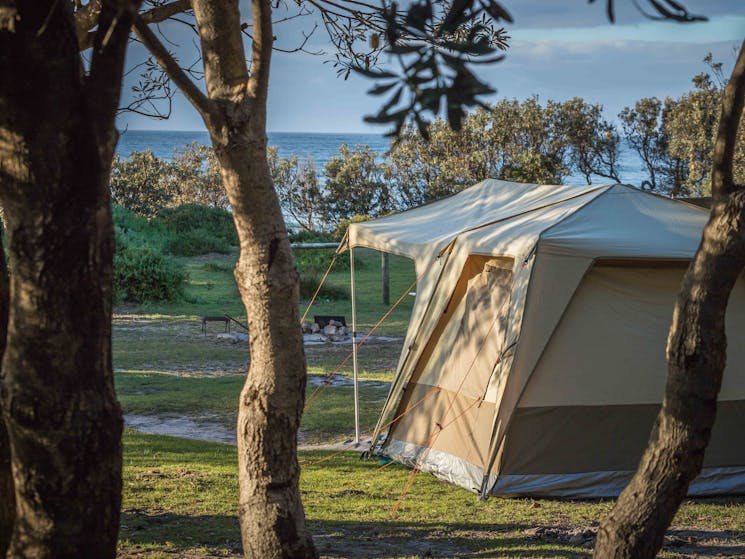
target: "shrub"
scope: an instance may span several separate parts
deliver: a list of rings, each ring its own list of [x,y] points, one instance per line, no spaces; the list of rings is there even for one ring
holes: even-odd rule
[[[311,298],[317,289],[323,274],[316,275],[300,274],[300,299],[307,300]],[[332,285],[327,282],[322,287],[319,293],[318,297],[322,299],[333,300],[342,300],[350,298],[350,293],[348,289],[340,286]]]
[[[184,294],[184,285],[188,276],[174,262],[153,248],[146,246],[128,246],[122,242],[117,248],[114,260],[114,289],[117,300],[140,303],[148,301],[172,301],[182,298]]]
[[[172,235],[164,229],[161,223],[154,220],[149,220],[135,213],[120,206],[115,205],[112,209],[112,215],[114,223],[117,245],[130,247],[137,246],[147,246],[161,251]]]
[[[333,240],[340,242],[343,238],[348,228],[351,223],[358,223],[368,221],[373,218],[371,216],[363,215],[355,215],[349,219],[345,218],[340,221],[335,228],[332,233]]]
[[[320,278],[325,272],[332,260],[336,249],[327,248],[315,248],[311,249],[297,249],[293,250],[296,266],[301,276],[306,275],[314,275]],[[337,260],[334,266],[334,270],[339,271],[348,271],[350,267],[349,252],[347,251],[337,255]],[[356,269],[360,269],[364,267],[364,262],[359,258],[355,258],[355,265]]]
[[[313,295],[319,284],[334,255],[335,249],[296,249],[294,253],[295,261],[300,277],[300,297],[307,300]],[[349,299],[350,293],[346,287],[335,286],[325,282],[319,294],[319,298],[331,300]],[[349,251],[338,255],[334,270],[341,271],[350,269]],[[357,257],[355,261],[355,267],[363,267],[363,262]]]
[[[291,243],[317,243],[336,242],[336,241],[331,233],[318,231],[310,231],[303,229],[294,230],[289,232],[289,239]]]
[[[115,155],[112,165],[110,181],[111,198],[114,203],[145,217],[152,217],[163,207],[169,204],[174,194],[174,183],[170,180],[172,169],[171,164],[155,156],[150,149],[143,152],[133,151],[128,158],[121,158]]]
[[[181,233],[173,234],[170,239],[166,242],[165,249],[172,254],[178,256],[196,256],[211,253],[228,253],[230,250],[230,245],[228,241],[221,237],[213,236],[213,232],[201,228]]]
[[[166,208],[159,212],[157,219],[167,231],[179,235],[198,230],[203,230],[209,233],[211,237],[223,239],[228,245],[238,245],[237,236],[231,214],[226,209],[195,204],[186,204],[173,208]]]

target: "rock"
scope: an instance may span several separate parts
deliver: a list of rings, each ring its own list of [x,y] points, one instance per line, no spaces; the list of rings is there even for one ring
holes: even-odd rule
[[[217,334],[217,338],[222,339],[228,340],[235,344],[242,342],[248,341],[248,335],[244,333],[220,333],[222,334]]]
[[[336,334],[330,337],[330,339],[334,342],[341,342],[345,340],[346,338],[347,337],[343,334]]]
[[[585,539],[583,535],[584,534],[578,533],[579,534],[574,534],[570,536],[566,543],[573,544],[581,544],[583,543]]]
[[[320,332],[320,325],[319,327],[318,323],[314,322],[311,326],[311,333],[316,334]]]
[[[310,322],[306,321],[302,323],[301,328],[302,332],[305,333],[311,333],[312,331],[312,325]]]
[[[334,325],[329,324],[323,328],[323,334],[329,336],[333,335],[337,333],[337,327]]]

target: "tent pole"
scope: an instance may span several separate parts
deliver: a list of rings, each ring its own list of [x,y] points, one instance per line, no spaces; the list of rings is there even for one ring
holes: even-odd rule
[[[358,445],[360,441],[359,416],[358,372],[357,337],[356,297],[355,275],[354,256],[354,249],[350,247],[350,264],[351,286],[352,330],[352,336],[353,376],[354,410],[355,436],[355,444]]]

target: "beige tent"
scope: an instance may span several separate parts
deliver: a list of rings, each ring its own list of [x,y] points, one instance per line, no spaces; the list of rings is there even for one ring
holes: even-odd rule
[[[677,291],[686,266],[696,251],[707,216],[705,210],[621,185],[585,186],[532,185],[486,180],[452,197],[396,215],[350,226],[346,247],[367,247],[413,258],[418,276],[417,295],[397,373],[376,430],[376,451],[481,494],[593,497],[617,495],[627,483],[646,444],[663,393],[666,375],[665,345]],[[745,493],[745,344],[731,342],[717,419],[701,476],[691,485],[690,494]],[[740,279],[730,299],[727,324],[729,340],[742,340],[745,333],[745,281]]]

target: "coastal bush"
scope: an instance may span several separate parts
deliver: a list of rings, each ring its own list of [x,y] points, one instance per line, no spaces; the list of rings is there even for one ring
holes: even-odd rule
[[[343,238],[350,224],[355,223],[359,223],[369,221],[373,217],[366,215],[361,215],[357,214],[359,215],[354,215],[350,218],[341,219],[338,223],[333,231],[332,236],[335,241],[340,242]]]
[[[300,274],[300,300],[307,300],[311,298],[315,292],[322,278],[322,274],[316,275]],[[321,300],[345,300],[350,298],[350,291],[345,287],[324,283],[318,295]]]
[[[149,301],[174,301],[182,298],[187,275],[177,264],[157,250],[147,246],[128,246],[124,244],[119,244],[114,259],[114,276],[113,280],[115,297],[118,301],[141,303]]]
[[[197,142],[193,142],[175,150],[172,161],[172,176],[178,187],[173,199],[174,205],[196,204],[229,209],[229,200],[222,182],[219,164],[212,147],[203,145]]]
[[[300,274],[313,275],[322,276],[334,257],[335,249],[329,248],[313,248],[311,249],[294,249],[293,253],[295,260],[296,266]],[[350,267],[349,251],[338,254],[333,270],[342,271],[348,271]],[[366,264],[360,259],[355,257],[355,268],[360,269]]]
[[[174,195],[173,167],[171,163],[157,157],[149,149],[143,152],[135,151],[127,158],[115,157],[112,163],[110,186],[112,202],[140,215],[149,218],[155,216],[160,209],[170,203]]]
[[[213,232],[204,228],[199,228],[177,234],[173,234],[165,245],[165,249],[175,256],[183,256],[188,257],[201,255],[211,253],[219,253],[226,254],[230,252],[230,243],[222,237],[214,236]]]
[[[294,231],[289,231],[289,239],[291,243],[318,243],[337,242],[331,233],[320,231],[311,231],[303,229],[299,229]]]
[[[161,252],[172,236],[158,220],[145,218],[138,214],[121,206],[115,205],[112,209],[112,214],[114,225],[117,247],[124,245],[129,247],[140,246],[146,246]]]
[[[221,239],[229,245],[237,245],[238,241],[232,216],[228,211],[222,208],[195,204],[185,204],[172,208],[165,208],[160,211],[157,218],[168,232],[180,235],[198,230],[207,232],[210,236]]]
[[[294,249],[294,256],[296,265],[300,278],[300,296],[304,299],[310,298],[314,293],[334,256],[335,249],[317,248],[319,249]],[[331,300],[342,300],[351,297],[348,288],[325,283],[319,293],[319,298]],[[350,267],[349,251],[338,255],[334,267],[335,271],[348,271]],[[364,267],[364,263],[360,258],[355,258],[355,265],[358,269]]]

